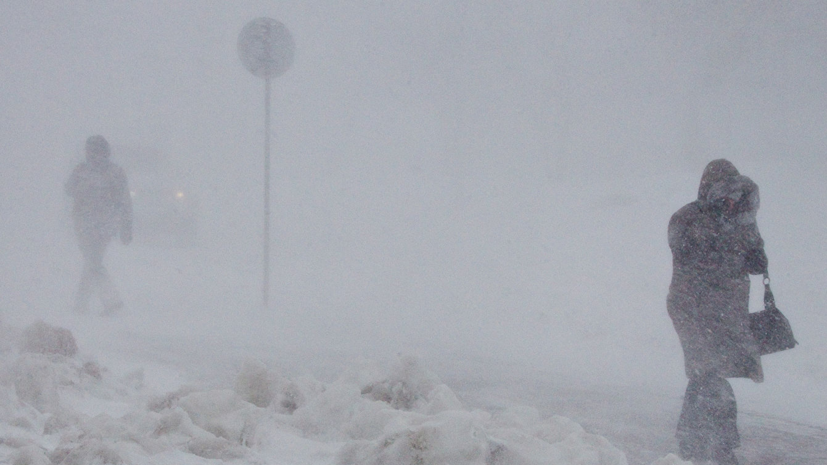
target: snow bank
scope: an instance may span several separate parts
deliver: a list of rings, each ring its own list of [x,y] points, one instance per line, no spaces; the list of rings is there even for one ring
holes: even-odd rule
[[[651,465],[693,465],[693,462],[689,461],[684,461],[674,454],[668,454],[668,455],[653,462]]]
[[[37,321],[25,329],[23,333],[23,351],[32,353],[61,355],[70,357],[76,355],[78,351],[77,345],[74,337],[68,329],[51,326],[42,321]]]
[[[493,413],[466,410],[452,390],[412,357],[401,357],[388,371],[371,362],[359,362],[344,370],[339,378],[328,385],[308,377],[289,379],[251,359],[242,366],[232,389],[205,389],[189,386],[167,393],[145,392],[141,369],[118,379],[107,369],[75,353],[30,350],[30,334],[42,334],[44,326],[23,331],[17,349],[11,344],[0,347],[0,462],[18,465],[63,464],[196,464],[221,462],[242,464],[334,463],[338,465],[375,464],[531,465],[535,464],[626,465],[625,455],[602,437],[588,433],[577,424],[563,417],[541,418],[536,409],[526,407],[512,408]],[[675,456],[666,456],[655,465],[684,465]],[[67,331],[46,331],[66,337]]]

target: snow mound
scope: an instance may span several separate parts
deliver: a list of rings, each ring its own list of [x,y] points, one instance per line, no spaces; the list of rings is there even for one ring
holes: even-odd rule
[[[375,464],[498,464],[521,465],[543,464],[622,465],[627,463],[624,454],[601,437],[586,433],[580,426],[563,417],[541,420],[536,409],[511,409],[495,415],[481,411],[466,411],[452,391],[411,357],[401,357],[388,376],[372,379],[368,375],[376,370],[351,370],[316,396],[308,395],[306,405],[294,413],[291,424],[310,436],[346,442],[335,457],[338,465]]]
[[[512,408],[494,413],[465,409],[455,394],[414,357],[401,357],[386,371],[373,362],[356,362],[328,385],[309,377],[289,379],[256,360],[244,362],[232,387],[209,390],[187,385],[168,393],[147,392],[141,368],[118,378],[108,369],[78,355],[24,350],[9,348],[0,352],[0,462],[18,465],[65,464],[199,464],[214,463],[265,464],[294,463],[352,465],[406,464],[427,465],[453,464],[458,465],[626,465],[625,455],[602,437],[588,433],[565,417],[541,418],[537,410],[527,407]],[[652,465],[685,465],[674,456],[667,456]]]
[[[71,357],[77,354],[78,348],[74,337],[68,329],[52,326],[42,321],[37,321],[26,328],[23,332],[23,344],[22,351],[27,352],[50,355],[59,355]]]
[[[299,406],[304,404],[304,398],[299,388],[294,382],[284,379],[276,373],[269,371],[263,363],[257,360],[247,360],[243,365],[235,385],[235,391],[246,401],[260,407],[267,407],[273,405],[279,411],[283,413],[293,413]]]
[[[668,454],[668,455],[655,461],[650,465],[693,465],[693,462],[689,461],[684,461],[674,454]]]

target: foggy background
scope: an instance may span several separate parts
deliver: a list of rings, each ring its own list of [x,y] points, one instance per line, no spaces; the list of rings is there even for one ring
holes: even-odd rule
[[[738,399],[814,422],[824,418],[805,397],[824,393],[825,255],[825,117],[827,113],[827,7],[823,2],[426,2],[275,2],[253,1],[32,2],[6,0],[0,12],[0,319],[17,323],[67,314],[81,261],[73,240],[63,186],[89,135],[102,134],[114,145],[149,145],[165,153],[202,200],[198,243],[191,249],[162,251],[139,245],[110,247],[107,264],[126,301],[125,318],[139,314],[146,333],[187,337],[268,339],[277,330],[281,349],[368,357],[414,352],[430,358],[488,359],[606,382],[664,384],[679,397],[685,384],[680,346],[664,308],[672,264],[665,231],[671,213],[695,198],[702,169],[712,159],[726,157],[761,186],[760,227],[765,240],[778,303],[792,322],[801,347],[766,359],[767,386]],[[237,35],[246,22],[264,15],[286,24],[297,45],[293,68],[273,81],[271,309],[260,309],[264,83],[243,68],[236,53]]]

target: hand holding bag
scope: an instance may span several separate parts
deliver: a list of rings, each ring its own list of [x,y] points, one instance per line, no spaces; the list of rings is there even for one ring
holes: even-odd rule
[[[765,288],[764,299],[764,310],[749,314],[749,327],[760,348],[760,354],[765,355],[793,348],[798,344],[794,337],[789,321],[776,306],[773,294],[770,288],[770,280],[768,274],[764,273],[764,284]]]

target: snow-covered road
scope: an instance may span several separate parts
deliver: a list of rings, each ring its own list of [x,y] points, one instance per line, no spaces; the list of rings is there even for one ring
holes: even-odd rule
[[[673,436],[682,401],[682,392],[671,393],[640,386],[635,387],[603,384],[586,384],[574,379],[562,379],[554,374],[524,371],[520,374],[515,372],[505,379],[498,375],[509,369],[501,366],[497,377],[486,376],[484,370],[478,370],[472,375],[458,370],[455,377],[450,377],[446,382],[457,390],[459,396],[467,405],[493,411],[514,404],[535,406],[543,416],[560,415],[568,417],[580,424],[588,431],[605,437],[624,452],[630,465],[648,465],[658,458],[677,451],[677,443]],[[741,410],[738,419],[742,441],[736,454],[744,465],[827,465],[827,428],[748,410]]]

